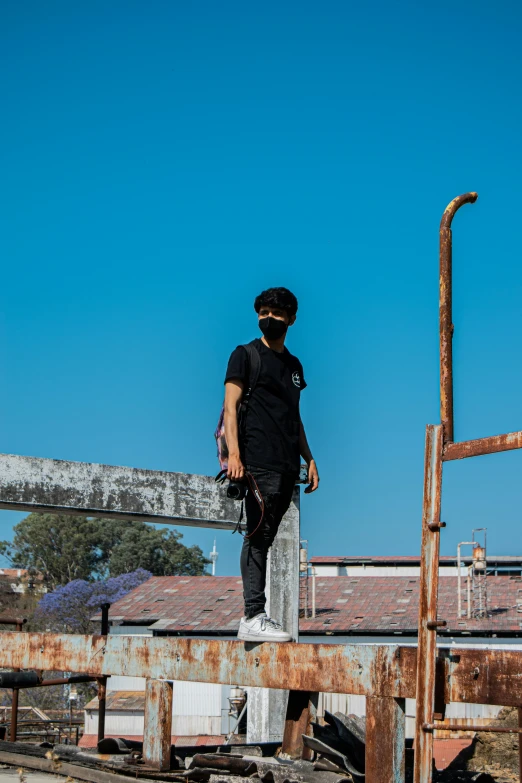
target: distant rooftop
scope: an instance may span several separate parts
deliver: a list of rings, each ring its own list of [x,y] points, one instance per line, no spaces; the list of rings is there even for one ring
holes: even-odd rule
[[[310,558],[310,562],[315,565],[335,565],[339,566],[368,564],[375,565],[386,565],[390,566],[395,565],[411,566],[420,565],[420,556],[317,556]],[[522,567],[522,556],[492,556],[488,555],[487,560],[488,568],[493,568],[496,566],[504,568],[511,566]],[[457,565],[457,555],[443,556],[438,559],[442,565]],[[461,561],[471,563],[472,558],[470,553],[463,553]]]
[[[235,635],[243,610],[242,583],[240,577],[192,577],[153,577],[110,607],[110,620],[117,624],[144,626],[156,634],[197,635]],[[318,576],[316,580],[316,619],[300,617],[301,634],[407,634],[416,635],[419,592],[419,579],[414,577],[398,576],[381,577]],[[487,576],[490,616],[482,619],[457,618],[457,579],[445,578],[439,582],[439,616],[447,621],[447,634],[522,636],[522,578],[518,576]],[[466,609],[466,596],[463,588],[462,605]],[[311,582],[309,578],[309,599],[311,603]]]

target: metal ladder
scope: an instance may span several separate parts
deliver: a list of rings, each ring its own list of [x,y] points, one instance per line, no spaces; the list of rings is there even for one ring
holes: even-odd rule
[[[432,783],[433,733],[439,727],[436,721],[442,719],[443,713],[435,708],[436,687],[440,686],[444,671],[437,671],[437,629],[446,626],[446,621],[437,617],[439,569],[440,531],[447,525],[440,520],[443,462],[522,448],[522,431],[461,442],[454,441],[452,340],[454,328],[452,321],[452,221],[460,206],[477,201],[477,193],[471,192],[457,197],[446,208],[441,219],[439,235],[440,241],[439,314],[440,344],[440,401],[441,423],[437,425],[428,425],[426,429],[421,556],[416,695],[415,755],[414,783]],[[474,727],[451,725],[451,731],[468,731]],[[480,727],[480,730],[498,731],[497,727]],[[522,711],[519,707],[519,726],[521,725]],[[511,731],[522,733],[522,728]],[[441,725],[441,730],[449,728]]]

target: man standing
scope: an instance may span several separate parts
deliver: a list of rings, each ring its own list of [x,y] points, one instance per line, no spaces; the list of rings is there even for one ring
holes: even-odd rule
[[[225,381],[225,399],[224,422],[228,453],[228,478],[237,481],[246,480],[249,487],[245,502],[247,524],[241,555],[241,571],[243,583],[245,614],[240,623],[238,638],[247,641],[290,641],[291,637],[276,620],[268,617],[265,611],[266,598],[265,593],[267,557],[282,518],[288,509],[298,476],[301,455],[308,465],[308,493],[315,491],[319,484],[318,471],[307,441],[299,410],[300,392],[306,387],[301,364],[284,346],[287,330],[295,323],[298,306],[296,297],[286,288],[271,288],[261,293],[255,300],[254,306],[262,336],[251,343],[252,349],[258,352],[260,361],[259,373],[254,387],[248,396],[251,367],[248,353],[244,346],[238,346],[230,356]],[[237,415],[246,394],[249,401],[239,424]]]

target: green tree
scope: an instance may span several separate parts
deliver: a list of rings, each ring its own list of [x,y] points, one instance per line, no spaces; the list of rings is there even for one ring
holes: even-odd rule
[[[105,554],[108,571],[112,577],[141,568],[151,572],[154,576],[175,575],[202,575],[208,562],[199,546],[187,547],[180,543],[182,536],[178,531],[165,528],[158,529],[142,522],[128,523],[112,520],[113,524],[105,528]]]
[[[182,535],[177,531],[164,528],[158,529],[144,522],[119,519],[96,519],[80,516],[32,513],[15,525],[13,542],[0,542],[0,554],[8,558],[15,567],[36,568],[45,575],[49,587],[53,589],[76,579],[88,580],[111,577],[143,568],[155,575],[202,575],[208,562],[198,546],[187,547],[181,543]]]
[[[5,541],[0,543],[0,553],[13,563],[13,567],[28,568],[35,568],[43,574],[52,590],[59,585],[63,585],[75,579],[88,579],[98,570],[100,555],[95,543],[97,527],[95,520],[80,516],[31,513],[14,527],[14,538],[12,543]]]

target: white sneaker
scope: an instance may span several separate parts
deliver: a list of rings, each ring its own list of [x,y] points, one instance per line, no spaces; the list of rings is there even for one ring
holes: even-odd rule
[[[262,613],[249,620],[244,617],[241,620],[238,635],[238,639],[248,642],[287,642],[291,641],[291,635],[282,629],[282,625],[268,617],[266,613]]]

